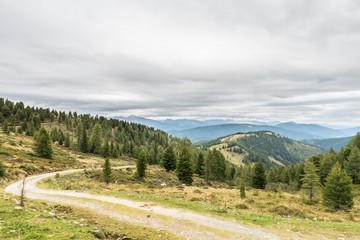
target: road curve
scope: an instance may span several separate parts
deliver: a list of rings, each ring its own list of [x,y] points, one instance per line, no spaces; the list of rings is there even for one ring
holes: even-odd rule
[[[37,183],[43,179],[55,177],[56,174],[64,175],[82,171],[85,169],[75,169],[58,172],[49,173],[28,177],[25,183],[25,196],[29,199],[34,199],[69,205],[86,209],[92,212],[105,215],[114,219],[128,222],[135,225],[139,225],[169,232],[185,239],[214,240],[257,239],[280,239],[279,237],[258,228],[244,226],[235,221],[221,219],[213,216],[203,215],[184,210],[162,207],[149,203],[137,202],[119,198],[72,191],[56,190],[41,189],[37,187]],[[22,180],[5,187],[5,192],[11,194],[20,196],[23,182]],[[121,205],[130,209],[130,213],[115,209],[115,205]],[[131,209],[136,210],[136,214],[131,214]],[[130,168],[134,166],[124,166],[118,168]]]

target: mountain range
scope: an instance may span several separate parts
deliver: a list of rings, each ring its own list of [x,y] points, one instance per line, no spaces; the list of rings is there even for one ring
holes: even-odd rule
[[[339,149],[347,143],[348,137],[354,136],[360,131],[360,127],[337,129],[316,124],[304,124],[292,122],[286,122],[282,123],[274,122],[259,122],[255,121],[247,123],[238,123],[233,120],[206,120],[202,121],[198,120],[180,119],[173,120],[169,119],[165,120],[156,120],[134,116],[128,117],[115,117],[118,119],[141,124],[168,132],[174,136],[182,138],[187,137],[194,143],[204,142],[216,139],[225,136],[240,132],[244,133],[260,131],[270,131],[295,140],[312,144],[328,149],[332,147]]]

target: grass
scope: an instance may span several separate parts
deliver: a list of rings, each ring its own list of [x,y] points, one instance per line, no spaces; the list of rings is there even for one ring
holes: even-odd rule
[[[9,180],[22,178],[24,176],[69,169],[99,167],[104,163],[104,159],[102,157],[91,154],[84,154],[57,144],[53,144],[53,158],[49,159],[41,158],[36,155],[33,150],[34,141],[32,137],[11,133],[10,135],[6,135],[0,131],[0,161],[6,166],[6,176]],[[125,161],[121,159],[113,159],[112,162],[113,166],[124,165],[129,164],[129,161]]]
[[[239,221],[246,224],[261,226],[270,229],[274,229],[277,233],[286,235],[287,231],[301,233],[309,237],[315,237],[319,235],[330,237],[341,236],[347,238],[351,238],[360,234],[360,188],[356,186],[355,206],[351,212],[329,212],[319,202],[311,205],[305,204],[301,193],[292,194],[283,192],[275,192],[251,189],[247,189],[247,199],[240,199],[238,189],[233,189],[225,185],[220,185],[213,187],[205,186],[200,178],[195,178],[195,186],[187,187],[179,186],[176,177],[173,173],[168,173],[157,167],[150,167],[147,172],[147,177],[143,179],[136,178],[134,170],[113,170],[113,183],[107,185],[102,182],[101,171],[88,171],[66,176],[61,176],[57,179],[48,179],[39,184],[43,187],[83,191],[141,201],[153,202],[166,207],[173,207],[185,209],[204,214],[210,214]],[[159,183],[166,183],[167,187],[161,187]]]
[[[4,196],[0,198],[0,239],[59,239],[57,240],[66,239],[98,239],[102,237],[106,237],[106,239],[122,239],[126,237],[130,239],[159,239],[176,240],[177,238],[170,234],[154,230],[132,225],[124,222],[114,221],[108,218],[98,214],[93,214],[83,210],[73,208],[68,206],[52,204],[36,201],[27,201],[25,209],[19,209],[10,196]]]

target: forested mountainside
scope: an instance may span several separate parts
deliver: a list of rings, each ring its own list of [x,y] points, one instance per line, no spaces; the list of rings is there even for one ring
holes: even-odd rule
[[[204,144],[205,147],[219,149],[224,155],[227,160],[237,165],[248,162],[257,162],[259,161],[269,167],[273,166],[286,165],[292,164],[305,161],[308,157],[322,153],[324,153],[322,149],[314,146],[295,141],[272,132],[266,131],[259,131],[261,132],[239,133],[220,138],[216,140]]]
[[[43,126],[47,129],[50,134],[52,141],[70,148],[78,150],[85,153],[92,153],[107,156],[117,157],[121,155],[137,158],[140,149],[145,149],[150,164],[158,164],[162,157],[165,148],[171,145],[176,145],[178,139],[170,137],[167,133],[143,125],[122,121],[115,119],[110,119],[100,116],[92,116],[88,114],[78,114],[75,112],[65,112],[36,107],[26,106],[21,102],[14,102],[0,98],[0,123],[4,132],[8,133],[13,132],[33,136]]]

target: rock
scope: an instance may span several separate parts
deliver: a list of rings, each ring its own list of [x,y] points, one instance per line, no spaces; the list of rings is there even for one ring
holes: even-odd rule
[[[56,214],[54,212],[50,212],[48,213],[50,217],[54,217]]]
[[[168,185],[165,183],[161,183],[161,187],[166,187]]]
[[[150,181],[153,182],[151,183],[158,185],[159,185],[163,182],[159,179],[154,179]]]

